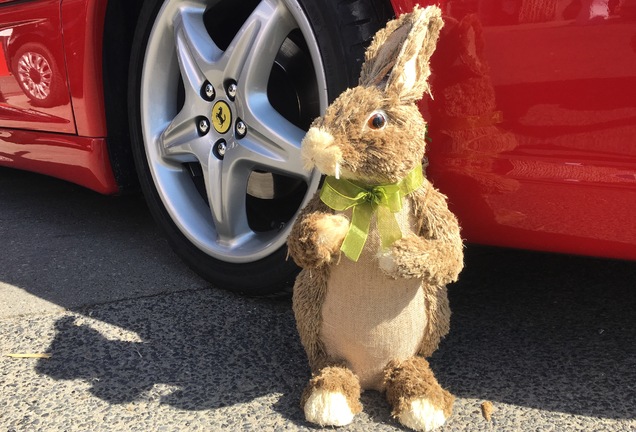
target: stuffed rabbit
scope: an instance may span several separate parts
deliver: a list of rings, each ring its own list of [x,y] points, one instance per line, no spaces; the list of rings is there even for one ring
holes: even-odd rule
[[[298,216],[288,241],[289,254],[301,268],[294,287],[293,306],[301,341],[307,353],[313,376],[301,397],[306,420],[322,425],[347,425],[362,408],[359,399],[361,390],[373,389],[385,392],[395,417],[403,424],[414,429],[428,431],[443,424],[451,414],[454,397],[438,384],[426,360],[449,330],[450,313],[445,284],[455,281],[463,265],[463,247],[457,220],[447,207],[446,199],[422,174],[426,125],[415,103],[428,90],[429,59],[433,52],[443,23],[437,7],[419,8],[388,23],[385,29],[379,31],[367,51],[358,87],[346,91],[329,106],[324,116],[315,120],[302,143],[302,154],[308,169],[314,167],[327,176],[322,188]]]

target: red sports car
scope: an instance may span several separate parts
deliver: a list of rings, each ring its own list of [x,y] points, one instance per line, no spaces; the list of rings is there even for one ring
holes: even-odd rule
[[[286,258],[285,240],[296,213],[319,186],[319,175],[303,170],[298,145],[311,121],[345,88],[355,86],[366,43],[391,16],[412,9],[414,0],[110,0],[0,0],[0,165],[34,171],[69,180],[105,194],[123,193],[141,186],[154,217],[177,253],[202,276],[228,289],[261,294],[280,289],[297,271]],[[441,0],[446,23],[432,62],[432,97],[424,97],[420,109],[429,122],[428,176],[448,197],[469,242],[636,260],[636,46],[636,0]]]

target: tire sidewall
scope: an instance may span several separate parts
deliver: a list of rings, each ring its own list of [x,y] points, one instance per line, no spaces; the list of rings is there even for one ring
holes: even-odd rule
[[[312,28],[318,45],[327,85],[328,101],[331,102],[342,92],[347,88],[356,84],[347,79],[347,73],[348,59],[345,58],[345,54],[341,44],[333,44],[334,33],[340,35],[339,29],[334,19],[335,11],[326,6],[334,4],[334,2],[327,0],[298,0],[301,5]],[[340,40],[339,36],[336,40]]]

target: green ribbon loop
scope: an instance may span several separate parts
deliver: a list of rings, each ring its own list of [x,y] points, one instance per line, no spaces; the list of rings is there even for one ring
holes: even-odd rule
[[[402,210],[402,198],[420,187],[423,183],[423,174],[421,166],[418,166],[401,181],[393,184],[370,186],[359,185],[355,182],[330,176],[326,177],[321,191],[320,198],[326,205],[337,211],[344,211],[352,207],[352,218],[349,229],[340,250],[352,261],[357,261],[366,242],[372,217],[377,209],[377,224],[382,244],[385,249],[403,236],[394,214]]]

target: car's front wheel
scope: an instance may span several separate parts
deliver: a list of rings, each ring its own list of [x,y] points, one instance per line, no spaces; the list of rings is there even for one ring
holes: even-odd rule
[[[346,1],[328,0],[164,0],[147,0],[143,7],[133,46],[129,92],[133,153],[142,188],[152,213],[174,250],[199,274],[222,288],[254,294],[264,294],[283,289],[296,272],[295,265],[286,259],[285,241],[297,212],[318,188],[319,176],[304,169],[300,157],[300,142],[311,121],[325,109],[329,101],[347,87],[355,84],[365,44],[389,17],[390,9],[371,0]]]

